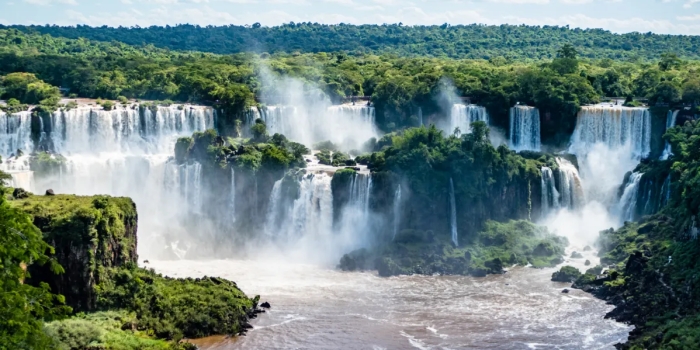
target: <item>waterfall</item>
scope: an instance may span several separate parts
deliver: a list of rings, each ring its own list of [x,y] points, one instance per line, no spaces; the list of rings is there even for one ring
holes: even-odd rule
[[[418,115],[420,126],[424,126],[423,116],[423,112],[421,107],[418,107]]]
[[[356,173],[353,177],[350,183],[350,198],[348,206],[356,209],[362,214],[363,218],[361,218],[362,222],[366,222],[366,216],[369,210],[369,202],[372,183],[372,178],[370,174],[362,174]]]
[[[451,112],[451,126],[447,133],[452,134],[456,128],[459,128],[462,134],[466,134],[471,132],[471,124],[478,121],[482,121],[488,124],[489,120],[488,114],[485,108],[480,106],[475,105],[453,104]]]
[[[451,206],[450,218],[451,238],[455,246],[458,246],[458,232],[457,228],[456,207],[456,203],[454,190],[454,186],[452,178],[450,178],[450,189],[449,187],[450,195],[450,208]]]
[[[229,199],[229,211],[231,214],[232,219],[232,223],[236,223],[236,188],[235,175],[235,171],[233,167],[231,167],[231,177]]]
[[[399,185],[395,193],[393,205],[393,232],[392,241],[395,240],[399,228],[401,211],[401,185]]]
[[[669,174],[666,178],[662,186],[661,193],[664,197],[660,207],[663,207],[667,205],[670,199],[671,191],[671,175]]]
[[[581,156],[588,154],[593,146],[598,143],[606,145],[609,149],[617,149],[629,146],[631,158],[638,160],[648,156],[650,152],[651,136],[651,116],[647,108],[630,108],[617,106],[597,105],[583,107],[578,115],[576,127],[573,135],[569,152]]]
[[[560,200],[559,202],[561,207],[571,209],[577,209],[584,201],[582,183],[578,171],[574,165],[566,159],[560,158],[555,158],[559,168],[558,171]]]
[[[27,111],[9,114],[0,111],[0,155],[7,157],[12,154],[15,154],[18,149],[22,150],[26,154],[30,154],[34,149],[31,137],[31,112]]]
[[[552,213],[552,211],[556,211],[560,207],[559,198],[559,194],[556,188],[554,176],[552,170],[548,167],[542,167],[541,172],[541,187],[542,217],[546,217]]]
[[[629,178],[624,187],[623,193],[618,204],[618,209],[620,214],[620,218],[625,221],[631,221],[635,220],[638,194],[640,182],[643,176],[643,173],[634,172]]]
[[[541,146],[540,127],[540,120],[539,109],[532,107],[518,105],[510,109],[510,148],[518,152],[523,150],[540,151]]]
[[[145,243],[139,245],[141,250],[158,249],[177,240],[168,240],[166,236],[178,238],[188,234],[185,225],[188,221],[188,213],[202,211],[202,167],[197,164],[177,165],[170,161],[177,138],[214,127],[215,112],[208,107],[186,105],[118,107],[108,112],[99,107],[82,105],[69,110],[58,110],[42,118],[44,138],[42,146],[65,157],[65,163],[56,169],[56,173],[48,173],[45,169],[40,172],[14,161],[10,161],[6,158],[20,147],[26,155],[37,149],[32,143],[31,116],[28,111],[10,115],[0,114],[0,153],[4,159],[3,169],[13,172],[14,183],[32,187],[32,191],[41,194],[50,187],[57,193],[68,193],[82,195],[103,194],[132,197],[139,209],[139,240]]]
[[[673,111],[669,110],[667,114],[666,128],[666,132],[667,131],[675,126],[676,124],[677,117],[680,111],[679,110]],[[659,158],[662,160],[666,160],[672,155],[672,151],[670,143],[667,141],[665,141],[665,148],[661,157]]]
[[[284,208],[280,207],[285,201],[281,200],[281,180],[275,183],[271,196],[271,205],[266,222],[266,230],[269,235],[285,240],[297,240],[303,238],[314,240],[329,237],[333,232],[333,197],[331,187],[331,177],[324,173],[318,174],[307,174],[300,181],[299,198],[294,200],[291,208]]]
[[[279,133],[284,135],[289,139],[310,146],[317,142],[329,140],[335,143],[354,142],[352,147],[356,147],[372,137],[379,136],[375,124],[375,108],[364,104],[353,105],[349,104],[344,105],[311,107],[305,106],[268,106],[263,108],[258,112],[260,117],[266,124],[270,134]]]

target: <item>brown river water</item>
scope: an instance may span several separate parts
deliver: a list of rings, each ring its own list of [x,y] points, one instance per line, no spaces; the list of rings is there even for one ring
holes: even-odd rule
[[[255,327],[245,336],[232,339],[217,337],[199,340],[198,345],[205,350],[260,349],[612,349],[614,344],[626,340],[631,327],[602,318],[612,307],[580,290],[572,290],[568,295],[561,292],[570,285],[549,281],[555,269],[512,268],[508,273],[481,278],[446,276],[407,276],[382,278],[373,273],[344,272],[318,266],[280,261],[213,260],[209,261],[153,261],[146,266],[173,277],[220,276],[234,281],[250,296],[261,294],[261,301],[269,301],[273,308],[250,322]]]

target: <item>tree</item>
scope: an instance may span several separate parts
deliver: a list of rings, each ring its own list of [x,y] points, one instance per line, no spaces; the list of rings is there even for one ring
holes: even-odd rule
[[[683,93],[682,97],[683,101],[690,103],[696,103],[696,104],[700,102],[700,79],[694,79],[685,82],[682,86]]]
[[[262,119],[256,119],[255,124],[251,127],[251,131],[253,135],[253,139],[258,142],[262,142],[266,141],[268,135],[266,125]]]
[[[678,56],[674,53],[665,53],[661,55],[661,59],[659,63],[659,67],[662,71],[666,71],[671,69],[680,67],[680,66],[682,62]]]
[[[0,271],[0,350],[21,349],[19,350],[51,349],[51,341],[43,331],[43,322],[60,317],[70,312],[70,308],[64,305],[64,298],[50,293],[49,287],[45,282],[35,286],[23,283],[29,277],[26,266],[32,264],[49,264],[53,273],[63,273],[62,268],[46,254],[53,254],[53,248],[43,241],[41,232],[34,226],[30,217],[25,213],[9,204],[3,193],[0,197],[0,259],[3,267]],[[4,181],[10,176],[0,172],[0,177]],[[0,192],[7,192],[5,186],[0,186]]]
[[[34,74],[28,73],[12,73],[0,79],[0,84],[4,90],[2,97],[6,99],[13,98],[18,99],[21,103],[34,104],[42,104],[53,105],[57,104],[60,99],[60,92],[57,88],[38,79]]]
[[[578,51],[570,44],[564,44],[557,52],[557,57],[560,58],[573,59],[577,59],[578,53]]]

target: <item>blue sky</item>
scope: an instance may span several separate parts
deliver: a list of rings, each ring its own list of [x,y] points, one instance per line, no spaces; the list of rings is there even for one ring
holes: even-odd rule
[[[247,24],[258,22],[270,26],[292,21],[299,22],[374,24],[402,22],[407,25],[424,24],[469,24],[473,23],[500,24],[567,25],[584,28],[602,28],[621,33],[634,31],[676,34],[689,34],[700,35],[700,0],[415,0],[411,1],[393,0],[111,0],[0,0],[0,24],[46,24],[71,25],[79,24],[121,26],[140,26],[188,23],[204,25]]]

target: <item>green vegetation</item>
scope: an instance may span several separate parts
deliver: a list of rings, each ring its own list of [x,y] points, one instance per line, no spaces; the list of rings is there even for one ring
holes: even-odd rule
[[[559,282],[566,282],[570,283],[575,281],[582,276],[581,272],[577,268],[570,266],[563,266],[560,270],[552,274],[552,281]]]
[[[38,32],[58,37],[81,38],[111,42],[115,41],[135,45],[148,45],[182,51],[198,51],[225,54],[245,52],[254,48],[267,52],[300,52],[313,53],[321,51],[337,52],[342,51],[355,54],[368,53],[387,53],[403,56],[427,56],[478,59],[490,59],[499,63],[522,59],[547,59],[553,57],[560,44],[570,44],[580,48],[586,58],[604,58],[624,60],[652,60],[666,52],[678,52],[682,57],[699,58],[697,48],[700,42],[696,36],[678,36],[647,33],[614,34],[600,29],[571,29],[567,27],[512,25],[489,26],[476,24],[471,25],[405,26],[400,24],[382,25],[353,25],[345,24],[331,25],[292,22],[278,27],[264,27],[257,23],[250,26],[209,26],[205,27],[185,25],[163,27],[131,28],[92,27],[86,26],[69,27],[49,26],[11,26],[28,33]],[[145,51],[153,50],[152,46],[145,46],[137,50]],[[53,42],[49,39],[44,39],[48,44]],[[63,50],[51,49],[56,53]]]
[[[469,275],[480,277],[490,274],[502,273],[504,267],[515,264],[523,266],[531,264],[535,267],[551,267],[563,262],[562,256],[568,241],[564,238],[555,236],[547,232],[546,228],[537,226],[527,221],[512,221],[504,223],[489,221],[484,224],[484,230],[475,235],[473,239],[455,248],[447,237],[442,237],[431,231],[401,230],[394,242],[374,251],[360,250],[347,254],[341,259],[339,267],[346,271],[377,269],[381,276],[387,276],[413,274],[446,274]]]
[[[596,102],[607,96],[625,97],[634,104],[632,97],[648,99],[650,103],[691,103],[698,100],[700,64],[660,52],[644,62],[592,58],[588,46],[574,43],[570,46],[550,46],[549,53],[537,62],[474,58],[469,60],[443,57],[401,57],[389,54],[358,53],[354,55],[325,52],[261,54],[240,53],[228,56],[190,52],[176,52],[148,47],[137,48],[117,43],[101,43],[78,39],[64,39],[11,29],[0,29],[0,75],[29,72],[48,84],[67,88],[69,93],[84,97],[113,99],[126,98],[179,101],[213,105],[220,111],[217,128],[225,136],[240,136],[240,123],[257,100],[276,85],[275,80],[284,74],[301,80],[310,94],[320,88],[334,103],[353,95],[370,95],[377,111],[377,124],[386,132],[419,125],[418,108],[427,116],[447,113],[443,91],[453,90],[488,108],[493,126],[508,129],[508,109],[518,102],[538,107],[543,115],[542,134],[545,142],[565,144],[575,125],[575,114],[581,105]],[[263,84],[262,70],[269,72],[273,83]],[[538,31],[533,28],[513,26],[512,30]],[[692,37],[663,37],[687,40]],[[573,31],[582,35],[595,32]],[[415,29],[395,27],[397,31]],[[273,99],[265,103],[280,103]]]

